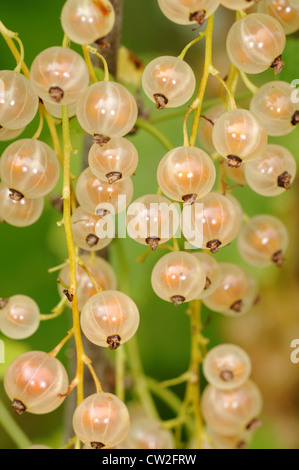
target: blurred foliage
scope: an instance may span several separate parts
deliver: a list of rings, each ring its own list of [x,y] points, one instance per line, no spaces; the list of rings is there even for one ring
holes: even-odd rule
[[[257,433],[251,447],[264,448],[298,447],[298,367],[290,364],[289,338],[299,337],[298,312],[298,256],[296,248],[298,237],[298,190],[295,183],[293,190],[277,198],[262,198],[246,187],[233,190],[247,214],[270,213],[282,219],[290,229],[291,245],[286,266],[280,271],[272,267],[254,272],[261,282],[262,303],[243,318],[233,320],[216,314],[204,332],[212,346],[222,342],[235,342],[249,351],[253,358],[253,376],[262,387],[265,400],[265,424]],[[121,271],[120,264],[126,263],[129,271],[127,281],[133,298],[141,311],[141,323],[137,336],[146,373],[160,380],[177,376],[187,369],[189,358],[189,322],[185,306],[175,308],[154,296],[150,283],[150,273],[155,263],[162,253],[158,250],[149,257],[144,265],[136,263],[136,258],[144,251],[144,247],[127,238],[122,241],[122,256],[114,241],[110,249],[110,259],[117,272]],[[5,224],[0,226],[0,296],[5,297],[15,294],[24,294],[34,297],[43,313],[49,312],[59,300],[56,284],[57,273],[48,274],[46,269],[61,263],[67,257],[63,229],[55,224],[62,217],[47,200],[44,213],[37,223],[27,228],[15,228]],[[125,0],[123,44],[138,54],[145,63],[155,56],[169,54],[177,55],[195,33],[189,28],[180,28],[165,19],[154,0],[145,3],[139,0]],[[25,60],[29,66],[36,55],[45,48],[61,44],[63,36],[59,19],[63,1],[39,2],[35,0],[1,0],[1,19],[8,28],[19,33],[25,47]],[[156,168],[165,151],[162,145],[142,130],[130,138],[139,151],[140,163],[134,178],[135,198],[147,193],[157,192]],[[4,338],[6,349],[6,364],[23,351],[32,349],[51,350],[65,334],[70,325],[70,316],[68,309],[61,318],[42,324],[38,332],[28,340],[16,342]],[[62,441],[63,419],[63,408],[46,416],[25,415],[21,418],[14,416],[33,442],[59,447]],[[224,78],[228,65],[223,39],[233,17],[229,11],[221,9],[217,14],[215,37],[215,62]],[[288,43],[284,58],[287,64],[281,78],[291,81],[296,77],[299,52],[297,39],[291,38]],[[182,145],[182,116],[159,124],[160,128],[176,146]],[[73,146],[78,148],[78,154],[73,156],[72,171],[78,175],[81,167],[82,137],[74,120],[71,125]],[[196,45],[187,56],[199,78],[203,58],[202,45]],[[217,255],[217,259],[243,264],[234,242]],[[298,158],[298,129],[286,137],[272,140],[286,146]],[[0,69],[13,69],[14,61],[4,42],[0,37]],[[0,449],[15,446],[0,428]],[[38,125],[37,116],[21,137],[32,137]],[[253,79],[257,84],[274,79],[271,71]],[[151,117],[162,116],[143,95],[145,109],[152,109]],[[212,79],[207,94],[214,97],[218,90],[217,82]],[[292,365],[292,369],[285,388],[283,371]],[[8,401],[0,383],[0,396],[8,407]],[[49,143],[49,135],[45,128],[41,138]],[[6,365],[0,364],[0,382]],[[203,322],[207,319],[209,311],[203,310]],[[67,348],[59,357],[65,361]],[[183,388],[177,387],[176,391],[182,396]],[[61,179],[55,191],[60,193]],[[7,144],[0,143],[1,153]],[[272,387],[281,390],[276,395]]]

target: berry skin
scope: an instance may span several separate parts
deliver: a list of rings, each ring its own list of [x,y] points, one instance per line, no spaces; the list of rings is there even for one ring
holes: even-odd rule
[[[202,398],[202,409],[204,418],[206,423],[213,433],[220,434],[224,436],[229,436],[238,434],[248,430],[254,430],[259,424],[258,418],[262,409],[262,400],[260,391],[252,381],[249,380],[240,387],[229,391],[220,390],[209,384],[204,391]]]
[[[62,27],[66,35],[74,42],[81,45],[93,43],[109,34],[113,28],[115,20],[115,11],[110,1],[106,0],[67,0],[62,9],[61,18]]]
[[[235,22],[228,33],[226,45],[228,55],[231,62],[240,70],[246,73],[253,74],[261,73],[271,67],[275,69],[275,73],[279,73],[283,67],[284,64],[280,58],[285,47],[286,37],[283,29],[279,22],[271,16],[259,13],[253,13]]]
[[[206,111],[204,115],[206,117],[200,119],[198,132],[200,147],[203,147],[207,152],[211,153],[215,153],[215,148],[212,141],[213,123],[215,124],[216,120],[226,111],[225,107],[223,105],[219,105],[211,108]]]
[[[55,358],[41,351],[30,351],[18,357],[9,365],[4,378],[4,384],[5,390],[8,396],[13,402],[13,407],[18,414],[22,414],[25,411],[35,414],[43,414],[51,412],[60,406],[65,398],[57,395],[67,393],[68,387],[68,377],[65,369],[61,362]]]
[[[55,46],[44,50],[33,61],[30,71],[31,82],[38,96],[44,101],[51,103],[63,105],[70,104],[76,102],[82,93],[87,89],[89,82],[89,73],[86,63],[80,55],[74,51],[68,48]]]
[[[197,199],[204,196],[210,192],[215,182],[216,174],[215,167],[212,160],[204,151],[197,148],[189,147],[179,147],[172,150],[165,155],[159,164],[157,172],[157,178],[159,186],[165,195],[171,199],[177,201],[183,201],[190,204],[194,203]]]
[[[136,147],[128,140],[121,137],[119,138],[113,138],[107,143],[103,145],[94,144],[90,149],[88,159],[90,168],[93,174],[103,181],[106,181],[111,184],[121,179],[123,181],[127,178],[133,175],[138,164],[138,153]]]
[[[298,103],[292,102],[292,96],[295,89],[289,83],[282,81],[273,81],[267,83],[260,88],[253,97],[251,101],[250,108],[251,112],[263,123],[269,136],[279,136],[289,134],[295,127],[299,121]]]
[[[210,255],[206,253],[198,252],[193,254],[201,263],[205,271],[206,275],[206,281],[205,288],[199,296],[200,300],[201,299],[208,296],[215,291],[219,284],[221,276],[221,271],[219,263]]]
[[[233,167],[227,166],[226,169],[226,173],[229,179],[233,181],[235,183],[239,185],[246,185],[246,180],[244,172],[245,168],[246,165],[241,165],[238,167]]]
[[[130,297],[118,291],[106,290],[95,295],[86,302],[81,314],[81,323],[82,331],[89,341],[101,347],[109,347],[109,349],[114,350],[134,336],[139,326],[139,312],[137,306]]]
[[[284,30],[286,34],[291,34],[299,29],[299,4],[298,0],[263,0],[258,6],[258,11],[272,16],[280,23]]]
[[[80,440],[94,448],[109,448],[117,446],[124,440],[128,433],[130,424],[129,415],[127,408],[123,402],[113,394],[101,392],[103,393],[96,393],[83,400],[76,409],[73,418],[73,426],[75,433]]]
[[[2,155],[0,162],[0,168],[2,180],[9,189],[16,191],[29,198],[39,198],[44,196],[51,192],[58,182],[60,170],[58,160],[53,150],[44,142],[32,139],[22,139],[14,142],[8,146]],[[14,198],[14,194],[12,190],[11,197]],[[21,196],[18,194],[17,199]]]
[[[161,195],[150,194],[141,197],[134,201],[127,211],[127,231],[130,237],[134,239],[135,241],[144,245],[148,245],[152,248],[153,252],[159,244],[164,243],[174,237],[179,225],[179,218],[176,207],[167,199]]]
[[[269,144],[265,149],[261,155],[253,162],[248,163],[245,167],[245,174],[248,185],[257,193],[266,196],[277,196],[290,188],[296,174],[296,162],[292,154],[285,148],[279,145]]]
[[[110,264],[105,260],[98,256],[94,259],[87,255],[81,255],[81,259],[83,260],[86,267],[95,279],[99,287],[104,290],[115,290],[117,287],[117,279],[114,271]],[[85,304],[91,297],[97,293],[96,288],[87,274],[79,264],[77,264],[77,291],[79,312],[80,310],[81,312]],[[62,281],[58,283],[58,290],[62,299],[66,296],[63,292],[64,288],[69,288],[70,282],[70,270],[68,265],[59,272],[58,280]],[[70,301],[68,306],[71,306]]]
[[[256,0],[250,1],[251,0],[221,0],[220,3],[223,6],[231,10],[244,10],[252,6],[256,3]]]
[[[258,120],[252,112],[242,109],[237,109],[226,112],[219,117],[214,125],[212,134],[213,144],[216,150],[222,157],[226,158],[228,166],[239,167],[242,162],[247,162],[253,160],[258,157],[265,147],[267,143],[267,134],[265,129],[260,120]]]
[[[20,129],[10,129],[3,127],[1,127],[0,130],[0,141],[7,141],[12,140],[20,136],[25,129],[25,127],[24,127]]]
[[[107,203],[110,204],[116,213],[122,212],[131,203],[133,196],[133,184],[130,178],[128,178],[124,181],[117,182],[113,184],[101,181],[97,177],[93,175],[89,167],[83,171],[78,179],[76,189],[76,194],[79,204],[86,210],[91,213],[101,215],[101,210],[107,208]],[[118,201],[119,196],[123,197]]]
[[[15,130],[23,128],[32,121],[38,110],[38,97],[33,88],[31,81],[21,74],[5,70],[0,72],[0,126]]]
[[[73,235],[74,241],[81,249],[89,251],[95,251],[103,249],[111,243],[112,239],[107,237],[103,238],[99,238],[96,232],[96,226],[99,221],[102,217],[87,212],[83,207],[77,207],[73,213],[71,218]]]
[[[44,102],[44,105],[49,114],[56,118],[61,119],[62,119],[62,107],[60,104]],[[74,117],[76,113],[76,102],[75,102],[68,105],[68,112],[69,118]]]
[[[0,308],[0,331],[6,336],[13,339],[24,339],[33,335],[39,327],[40,321],[39,317],[40,313],[39,308],[35,301],[29,297],[22,295],[16,295],[9,298],[7,303],[2,310]]]
[[[220,281],[216,290],[210,295],[203,299],[204,304],[211,310],[229,316],[239,316],[244,314],[251,309],[257,297],[258,290],[255,278],[245,269],[236,265],[229,263],[220,263],[221,275]]]
[[[148,98],[156,104],[157,109],[174,108],[185,104],[192,96],[195,90],[196,82],[194,73],[190,66],[183,60],[177,57],[169,56],[162,56],[151,61],[146,67],[143,73],[142,82],[144,91]]]
[[[289,243],[289,234],[284,224],[278,218],[268,215],[259,215],[251,218],[248,222],[243,225],[238,238],[238,246],[240,254],[247,263],[254,266],[261,267],[269,266],[274,262],[278,267],[282,266],[284,259],[284,254],[288,247]]]
[[[43,210],[44,204],[44,199],[42,198],[32,199],[24,197],[17,201],[12,199],[10,196],[11,194],[10,190],[2,183],[0,183],[0,218],[11,225],[19,227],[23,227],[31,225],[37,221],[41,215]]]
[[[86,132],[100,136],[109,138],[116,137],[122,137],[128,133],[134,126],[137,118],[138,112],[136,101],[130,92],[122,85],[116,82],[102,81],[89,86],[81,96],[77,103],[76,113],[79,122],[81,126]]]
[[[196,299],[204,289],[206,282],[206,273],[200,261],[190,254],[186,252],[173,252],[165,255],[157,262],[152,272],[151,280],[153,289],[158,297],[172,303],[177,306],[184,302],[187,302]]]
[[[165,16],[171,21],[178,24],[185,25],[197,23],[201,25],[204,23],[205,19],[214,13],[219,6],[220,3],[219,0],[158,0],[159,6]]]
[[[184,207],[182,212],[181,223],[182,232],[189,243],[198,248],[209,249],[212,253],[216,253],[220,248],[225,246],[231,242],[237,235],[241,226],[240,214],[234,203],[229,200],[230,199],[217,192],[212,192],[203,198],[198,200],[194,205]]]
[[[204,360],[203,365],[203,372],[208,383],[221,390],[232,390],[241,386],[248,380],[251,372],[251,362],[249,356],[244,350],[237,346],[232,344],[222,344],[215,347],[209,351]]]
[[[252,433],[246,430],[232,436],[226,436],[212,432],[212,431],[208,430],[208,434],[213,444],[213,448],[218,449],[245,449],[250,443],[252,439]]]
[[[131,425],[129,433],[129,437],[131,440],[131,444],[133,444],[135,449],[174,449],[175,447],[173,436],[169,430],[163,429],[160,421],[156,419],[145,416],[139,416],[141,417],[131,418]]]

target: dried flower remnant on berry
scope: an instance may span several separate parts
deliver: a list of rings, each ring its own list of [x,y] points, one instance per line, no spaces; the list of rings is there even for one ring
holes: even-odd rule
[[[194,21],[197,22],[201,27],[204,23],[206,18],[206,11],[204,10],[200,10],[189,14],[189,19],[192,23]]]
[[[185,195],[182,197],[182,201],[183,200],[185,204],[189,204],[190,205],[194,204],[197,198],[197,195],[195,194],[187,194],[189,195]]]
[[[228,155],[227,158],[227,165],[232,168],[239,168],[241,166],[242,160],[241,158],[233,155]]]
[[[93,449],[101,449],[105,447],[105,444],[104,444],[100,442],[91,442],[90,445]]]
[[[23,199],[24,197],[24,195],[20,192],[14,189],[10,188],[9,191],[9,198],[17,202]]]
[[[60,87],[56,86],[57,87],[50,87],[49,92],[50,97],[55,101],[55,102],[60,103],[64,96],[64,92]]]
[[[291,122],[293,126],[297,126],[295,125],[299,124],[299,111],[295,111],[295,113],[293,114]]]
[[[206,246],[210,251],[212,253],[217,253],[219,251],[219,247],[222,245],[221,241],[215,239],[208,242]]]
[[[112,184],[117,181],[121,179],[122,177],[122,173],[120,172],[112,171],[114,172],[107,173],[106,176],[108,180],[109,184]]]
[[[68,289],[64,289],[63,292],[69,301],[70,302],[74,301],[73,300],[73,296],[74,298],[73,294],[70,293]]]
[[[185,297],[178,295],[176,295],[171,297],[171,300],[174,305],[174,306],[178,306],[185,302]]]
[[[9,299],[0,298],[0,309],[2,309],[8,304],[9,300]]]
[[[232,310],[238,313],[240,313],[243,307],[243,301],[241,300],[239,300],[235,302],[230,308]]]
[[[229,382],[234,379],[234,375],[232,371],[227,369],[228,370],[222,370],[220,373],[220,377],[223,381],[228,382]]]
[[[121,342],[120,344],[121,339],[119,335],[112,335],[107,338],[107,343],[110,350],[114,350],[118,348],[121,344]]]
[[[276,265],[278,267],[282,267],[285,260],[285,259],[283,255],[282,251],[278,251],[272,255],[272,260]]]
[[[251,432],[253,432],[257,430],[261,425],[262,424],[261,420],[260,420],[256,418],[252,420],[246,427],[247,430]]]
[[[102,146],[109,142],[111,139],[110,137],[100,134],[94,134],[93,139],[93,143],[97,144],[101,146]]]
[[[108,50],[111,46],[111,44],[107,39],[106,37],[103,37],[98,39],[94,42],[97,44],[98,48],[104,51],[104,50]]]
[[[272,63],[270,67],[274,69],[276,75],[280,73],[282,70],[285,64],[282,60],[282,56],[281,55],[275,59]]]
[[[21,416],[26,410],[26,407],[20,400],[14,399],[12,405],[11,405],[14,409],[17,414]]]
[[[155,251],[161,241],[162,240],[158,237],[147,237],[146,240],[146,244],[147,244],[151,247],[152,251]]]
[[[87,242],[88,246],[93,247],[97,245],[99,240],[99,238],[95,235],[93,234],[89,234],[86,238],[86,244]]]
[[[291,182],[292,176],[286,171],[280,175],[278,176],[277,181],[278,186],[283,188],[286,190],[290,190],[291,188]]]
[[[154,96],[156,104],[156,108],[159,109],[166,109],[166,105],[168,104],[168,100],[166,96],[162,94],[158,93],[154,94]]]

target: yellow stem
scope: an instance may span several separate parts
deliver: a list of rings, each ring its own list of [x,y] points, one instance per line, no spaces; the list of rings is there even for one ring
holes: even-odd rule
[[[258,87],[255,86],[244,72],[240,71],[240,75],[243,82],[247,88],[253,95],[258,91]]]
[[[204,37],[205,37],[205,33],[203,32],[201,32],[198,37],[189,42],[182,51],[178,57],[179,59],[184,60],[184,58],[186,54],[190,48]]]
[[[59,343],[52,351],[47,354],[51,355],[49,356],[56,357],[60,351],[63,347],[74,334],[74,332],[72,328],[68,333]]]
[[[90,56],[89,52],[86,45],[83,45],[82,48],[85,60],[86,63],[88,68],[91,79],[94,82],[92,83],[97,83],[98,81],[98,79],[95,73]]]
[[[14,71],[19,74],[22,69],[24,73],[28,78],[30,78],[30,74],[28,69],[24,63],[24,48],[23,44],[21,40],[18,36],[18,34],[7,29],[4,24],[0,21],[0,32],[14,56],[17,62],[17,65]],[[18,50],[13,41],[13,39],[17,41],[19,45],[20,49],[20,53]]]
[[[53,319],[59,317],[63,312],[67,304],[67,299],[68,298],[64,297],[59,302],[57,306],[52,309],[52,313],[50,314],[40,314],[40,321],[45,321]]]
[[[210,73],[216,78],[226,91],[229,97],[230,101],[230,105],[231,109],[237,109],[237,107],[233,94],[227,84],[219,75],[219,71],[217,70],[212,66],[211,67],[211,71]]]
[[[84,356],[83,359],[84,363],[88,368],[91,374],[95,384],[97,393],[102,393],[103,391],[101,383],[97,376],[95,371],[92,365],[92,361],[86,356]]]
[[[95,55],[99,58],[100,58],[103,64],[104,70],[104,81],[109,81],[109,71],[107,62],[103,55],[98,52],[95,48],[89,45],[85,45],[87,46],[82,46],[89,52]],[[84,49],[83,50],[84,52]]]
[[[89,269],[85,266],[84,261],[79,258],[77,258],[77,262],[81,267],[90,279],[95,288],[98,293],[102,291],[103,291],[102,287],[99,285],[94,277],[91,273]]]
[[[40,136],[43,129],[44,122],[43,107],[43,106],[40,102],[39,107],[39,116],[40,114],[39,124],[37,129],[35,133],[32,138],[33,139],[38,139]]]
[[[115,373],[116,382],[115,391],[117,397],[123,401],[125,401],[125,369],[126,357],[125,352],[124,345],[121,345],[116,351]]]

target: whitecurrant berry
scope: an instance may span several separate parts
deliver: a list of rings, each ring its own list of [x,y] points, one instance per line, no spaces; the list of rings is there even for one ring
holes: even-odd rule
[[[215,449],[226,449],[224,450],[233,449],[245,449],[250,443],[252,439],[252,432],[246,430],[234,435],[229,436],[215,433],[208,429],[208,434],[212,442]]]
[[[128,433],[130,424],[128,411],[126,405],[118,398],[113,394],[101,392],[103,393],[96,393],[83,400],[76,409],[73,418],[73,426],[75,433],[80,440],[94,448],[98,449],[115,447],[123,441]]]
[[[194,73],[190,66],[183,60],[177,57],[169,56],[162,56],[151,61],[146,67],[143,73],[142,80],[143,89],[148,98],[156,104],[157,109],[161,109],[178,107],[186,103],[192,96],[195,90],[196,82]]]
[[[115,12],[113,6],[109,0],[67,0],[62,8],[61,19],[62,27],[66,35],[75,43],[83,45],[95,42],[109,34],[113,28],[115,20]]]
[[[163,256],[156,264],[152,272],[151,281],[153,289],[158,297],[172,303],[176,306],[195,299],[199,297],[206,284],[206,274],[203,266],[198,259],[189,253],[180,251],[181,252],[173,252]]]
[[[257,283],[254,277],[248,271],[241,267],[231,263],[220,263],[221,275],[219,284],[215,291],[211,294],[203,299],[204,304],[211,310],[229,316],[239,316],[245,313],[251,309],[257,297],[258,291]]]
[[[127,231],[130,237],[134,239],[135,241],[144,245],[148,245],[152,248],[153,252],[159,244],[167,242],[170,239],[175,236],[177,230],[179,225],[179,216],[176,207],[169,200],[162,196],[154,194],[150,194],[141,197],[134,201],[128,209],[126,222],[127,224]]]
[[[229,166],[239,167],[242,162],[247,162],[255,159],[263,150],[267,143],[267,135],[266,130],[261,121],[255,117],[253,113],[244,109],[236,109],[224,113],[217,119],[213,128],[212,137],[214,147],[219,154],[226,159]]]
[[[245,173],[244,172],[246,164],[245,165],[241,165],[238,167],[231,167],[227,165],[225,171],[229,179],[238,185],[244,186],[246,183]]]
[[[273,263],[280,267],[281,267],[284,261],[284,256],[289,244],[289,235],[286,227],[278,218],[268,215],[262,214],[251,218],[248,222],[243,225],[238,238],[238,246],[240,254],[248,264],[259,267],[263,267],[271,265]]]
[[[220,115],[221,116],[226,110],[223,105],[217,105],[205,111],[204,117],[202,116],[199,123],[198,134],[200,147],[203,147],[206,151],[211,153],[215,152],[215,148],[213,144],[212,139],[213,126]]]
[[[251,372],[251,362],[247,353],[241,348],[232,344],[222,344],[215,347],[209,351],[204,360],[203,365],[203,372],[207,381],[212,385],[218,389],[225,390],[232,390],[241,386],[248,380]]]
[[[182,25],[186,25],[194,23],[203,24],[206,18],[213,14],[219,6],[220,2],[219,0],[158,0],[159,6],[163,13],[169,20]]]
[[[51,192],[58,182],[60,170],[59,163],[55,153],[48,145],[41,141],[32,139],[22,139],[14,142],[8,146],[2,155],[0,162],[0,169],[2,181],[10,190],[10,197],[18,201],[24,196],[31,198],[39,198],[46,195]]]
[[[89,152],[88,158],[89,166],[93,174],[103,181],[107,181],[111,184],[121,179],[123,181],[134,173],[138,163],[138,153],[136,147],[127,139],[121,137],[119,138],[112,138],[108,143],[101,145],[93,144]]]
[[[54,117],[60,119],[62,119],[62,107],[60,104],[44,102],[44,105],[49,114]],[[74,117],[76,113],[76,102],[75,102],[68,105],[68,114],[69,118]]]
[[[15,200],[11,198],[11,190],[2,183],[0,183],[0,218],[11,225],[19,227],[23,227],[31,225],[37,221],[40,217],[42,213],[44,205],[44,198],[30,199],[32,198],[23,197],[19,200]]]
[[[35,301],[29,297],[22,295],[15,295],[10,297],[5,305],[2,309],[0,307],[0,331],[6,336],[13,339],[24,339],[33,335],[39,327],[40,319],[39,317],[40,313],[39,308]]]
[[[198,252],[196,253],[192,253],[201,263],[205,271],[206,275],[206,281],[204,289],[199,296],[200,300],[201,299],[209,295],[215,291],[219,284],[221,276],[221,269],[219,263],[210,255],[206,253]]]
[[[97,142],[104,143],[113,137],[122,137],[128,133],[134,126],[137,118],[138,112],[136,101],[130,92],[122,85],[116,82],[102,81],[89,86],[87,90],[82,94],[77,103],[76,113],[80,125],[88,133],[96,135]]]
[[[253,1],[247,0],[220,0],[220,4],[226,8],[233,10],[244,10],[254,5],[258,0],[251,0]]]
[[[263,123],[269,136],[278,136],[285,135],[291,132],[299,122],[299,108],[297,100],[292,99],[294,88],[289,83],[282,81],[273,81],[267,83],[258,89],[251,101],[250,108],[251,112]]]
[[[248,185],[257,193],[266,196],[274,196],[283,193],[285,190],[289,190],[296,174],[296,162],[293,156],[286,148],[279,145],[271,144],[266,146],[265,150],[261,154],[254,162],[249,162],[245,167],[245,174]]]
[[[227,52],[231,62],[240,70],[246,73],[253,74],[261,73],[271,67],[278,73],[282,70],[284,64],[281,59],[281,56],[285,47],[286,39],[285,33],[280,23],[274,18],[268,15],[259,13],[252,13],[234,23],[228,34],[226,44]]]
[[[138,308],[131,298],[121,292],[109,290],[98,293],[90,298],[85,304],[81,314],[81,323],[82,331],[89,341],[101,347],[109,347],[109,349],[114,350],[134,336],[138,328],[140,319]]]
[[[38,110],[38,97],[33,88],[31,81],[27,77],[12,71],[3,70],[5,71],[0,71],[0,126],[5,127],[8,129],[19,129],[24,127],[32,121]]]
[[[25,129],[25,127],[24,127],[20,129],[9,129],[2,126],[0,129],[0,141],[7,141],[12,140],[20,136]]]
[[[96,230],[96,226],[99,221],[102,217],[90,213],[80,206],[75,209],[72,215],[71,219],[74,242],[82,249],[89,251],[95,251],[103,249],[111,243],[112,239],[106,236],[103,238],[98,237]]]
[[[55,358],[44,352],[38,351],[30,351],[18,357],[9,365],[4,378],[4,384],[5,390],[8,396],[13,402],[12,406],[19,415],[26,411],[35,414],[43,414],[51,412],[60,406],[65,399],[59,395],[64,394],[68,391],[68,377],[65,369],[61,362]]]
[[[258,11],[272,16],[281,24],[286,34],[291,34],[299,29],[299,4],[298,0],[263,0],[258,6]]]
[[[174,149],[168,152],[162,159],[159,164],[157,171],[157,177],[158,183],[161,189],[166,196],[173,200],[192,204],[199,198],[203,197],[210,192],[215,182],[216,176],[216,172],[214,164],[211,158],[202,150],[195,147],[183,146]]]
[[[129,434],[131,440],[131,444],[133,444],[135,449],[174,449],[175,445],[172,433],[168,430],[164,429],[163,428],[162,422],[156,419],[141,416],[136,418],[131,418],[131,424]]]

